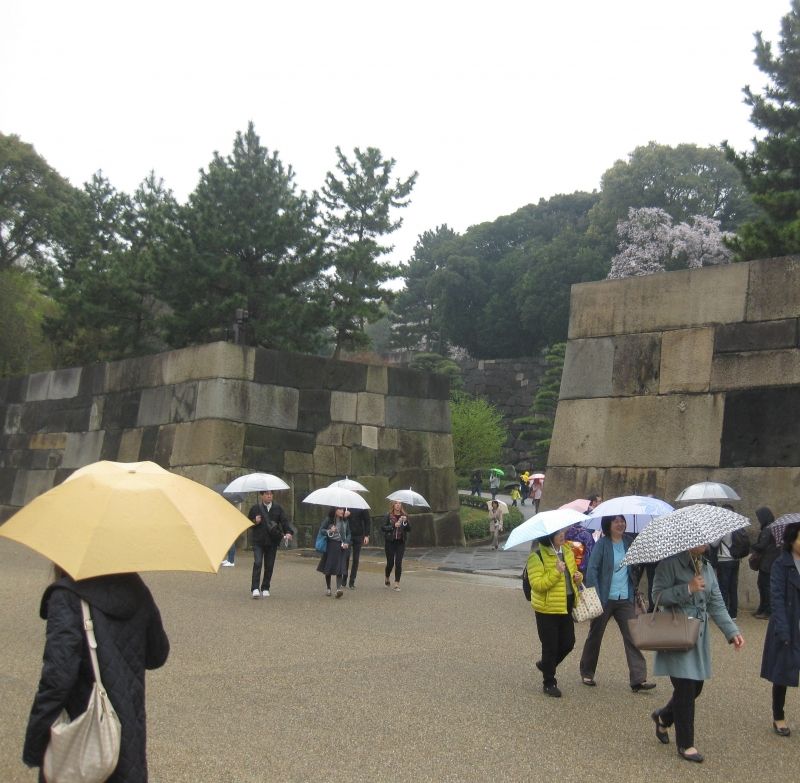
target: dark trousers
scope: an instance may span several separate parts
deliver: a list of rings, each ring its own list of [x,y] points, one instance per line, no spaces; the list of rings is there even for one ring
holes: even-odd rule
[[[673,687],[673,694],[667,705],[659,711],[659,720],[666,728],[674,724],[676,735],[676,743],[679,748],[686,749],[694,746],[694,727],[695,701],[703,689],[703,681],[692,680],[682,678],[670,677]]]
[[[770,573],[758,571],[757,584],[759,592],[759,606],[756,613],[768,615],[771,614],[770,585]]]
[[[550,685],[558,683],[555,676],[557,667],[571,651],[574,647],[575,642],[574,623],[571,612],[575,597],[571,594],[568,598],[568,608],[566,614],[547,614],[535,612],[538,636],[541,642],[542,648],[540,667],[543,677],[543,685]]]
[[[254,562],[251,581],[251,591],[256,589],[269,590],[275,562],[277,550],[277,546],[268,544],[253,543]],[[263,581],[261,577],[262,563],[264,567]]]
[[[345,569],[343,577],[343,583],[348,583],[348,571],[349,573],[349,585],[353,586],[355,582],[358,570],[360,558],[360,554],[363,544],[364,536],[352,536],[351,544],[350,548],[346,551]],[[350,569],[350,554],[352,550],[352,569]]]
[[[731,618],[736,618],[738,611],[738,588],[739,564],[738,560],[723,561],[719,561],[717,567],[717,575],[720,591],[724,601],[727,610]]]
[[[785,720],[784,708],[787,690],[787,686],[781,685],[773,684],[772,689],[772,703],[773,721]]]
[[[602,640],[608,622],[613,616],[618,626],[622,635],[629,673],[630,685],[637,685],[646,681],[646,662],[644,656],[633,644],[628,625],[628,620],[635,618],[634,604],[627,600],[609,600],[606,603],[603,614],[591,621],[589,632],[583,650],[580,662],[580,676],[594,679]]]
[[[399,582],[401,577],[402,569],[402,561],[404,554],[405,546],[405,542],[401,540],[392,540],[394,539],[385,542],[385,551],[387,562],[385,573],[385,577],[388,581],[394,567],[395,575],[395,582]]]

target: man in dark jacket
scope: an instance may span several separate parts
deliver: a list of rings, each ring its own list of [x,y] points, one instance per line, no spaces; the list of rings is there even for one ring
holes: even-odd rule
[[[269,491],[260,492],[259,502],[252,506],[248,514],[249,519],[254,522],[252,537],[254,560],[251,583],[252,598],[269,597],[272,576],[278,547],[282,540],[291,541],[292,532],[288,518],[282,507],[273,501],[273,493]],[[264,568],[262,580],[262,563]]]
[[[94,682],[94,677],[83,625],[81,598],[89,603],[97,644],[97,653],[101,679],[121,724],[121,745],[118,764],[108,783],[147,783],[146,748],[145,670],[158,668],[166,662],[169,651],[169,642],[163,628],[159,612],[147,587],[137,574],[120,574],[75,581],[67,576],[60,578],[47,588],[41,601],[40,616],[47,621],[46,638],[40,682],[30,715],[24,743],[23,760],[30,767],[41,767],[50,737],[50,727],[64,708],[72,720],[85,711]]]
[[[369,538],[371,527],[371,519],[367,509],[346,509],[345,516],[349,522],[351,537],[351,546],[347,552],[343,584],[347,582],[350,589],[355,589],[355,582],[358,570],[361,547],[369,545]],[[350,569],[350,551],[352,551],[352,569]],[[349,572],[349,583],[348,580],[348,570]]]

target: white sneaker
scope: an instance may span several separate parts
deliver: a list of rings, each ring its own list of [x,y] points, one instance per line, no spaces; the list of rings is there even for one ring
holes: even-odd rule
[[[227,560],[226,560],[221,563],[221,565],[224,567],[233,567],[234,565],[235,564]]]
[[[270,597],[270,593],[269,590],[263,590],[262,592],[262,596],[265,597]]]
[[[260,592],[258,589],[254,589],[252,592],[252,596],[255,600],[256,599],[260,597]]]

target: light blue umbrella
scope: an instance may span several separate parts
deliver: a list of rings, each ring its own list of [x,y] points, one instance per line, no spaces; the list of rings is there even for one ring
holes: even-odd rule
[[[608,516],[623,516],[626,520],[626,533],[639,533],[656,517],[664,515],[673,511],[673,507],[667,503],[655,497],[632,495],[634,496],[623,496],[609,499],[598,505],[588,513],[587,519],[582,522],[583,526],[594,531],[600,529],[602,518]]]
[[[572,509],[557,509],[538,513],[514,529],[510,534],[504,546],[505,551],[517,545],[550,535],[558,531],[569,527],[586,519],[585,515]]]

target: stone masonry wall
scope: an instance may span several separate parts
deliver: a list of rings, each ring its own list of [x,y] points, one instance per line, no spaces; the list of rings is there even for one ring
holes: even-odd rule
[[[743,498],[735,507],[754,521],[754,508],[767,504],[777,516],[800,508],[800,255],[724,266],[576,285],[572,290],[569,337],[542,507],[551,508],[595,490],[605,497],[628,494],[653,494],[671,502],[684,486],[707,479],[729,483]],[[743,590],[754,599],[755,587],[747,581]]]
[[[529,416],[538,385],[546,368],[544,356],[513,359],[465,360],[459,361],[464,381],[464,388],[469,394],[483,398],[493,404],[501,414],[509,434],[500,462],[520,467],[541,468],[530,462],[530,442],[520,438],[520,432],[525,428],[514,423],[514,419]]]
[[[0,380],[0,521],[79,467],[102,459],[122,461],[150,460],[206,485],[225,482],[245,472],[264,471],[283,476],[292,490],[277,494],[307,543],[325,510],[300,503],[305,494],[348,474],[369,487],[368,499],[375,515],[386,512],[389,491],[412,486],[429,500],[432,513],[415,515],[411,545],[463,545],[454,477],[447,380],[428,373],[238,346],[220,342],[141,358]]]

